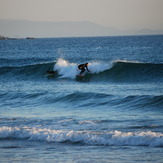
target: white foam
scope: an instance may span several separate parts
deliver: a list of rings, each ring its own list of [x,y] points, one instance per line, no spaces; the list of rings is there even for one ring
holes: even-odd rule
[[[79,124],[97,124],[93,121],[89,120],[84,120],[86,121],[79,121]]]
[[[125,60],[116,60],[112,62],[115,63],[119,63],[117,62],[128,63],[142,63],[144,62],[137,61]]]
[[[57,63],[55,64],[54,69],[58,71],[57,72],[61,75],[61,78],[70,78],[74,79],[77,74],[79,73],[77,69],[77,64],[73,63],[69,63],[68,61],[62,59],[58,59]]]
[[[102,132],[82,131],[73,131],[55,130],[43,128],[34,128],[24,127],[20,128],[16,127],[0,127],[0,139],[8,139],[6,138],[13,139],[26,139],[34,141],[42,141],[55,142],[59,143],[61,142],[63,143],[68,141],[74,143],[78,142],[90,145],[102,145],[123,146],[151,146],[156,147],[154,146],[162,147],[163,145],[163,133],[149,131],[131,132],[112,131],[110,132]]]
[[[63,59],[58,59],[57,63],[55,64],[54,69],[55,70],[61,75],[61,78],[69,78],[73,79],[77,76],[76,75],[80,73],[80,70],[78,70],[78,64],[76,63],[70,63],[67,61]],[[93,62],[88,64],[88,68],[91,72],[92,73],[99,73],[104,71],[110,68],[112,66],[107,63]]]
[[[99,73],[111,68],[111,64],[110,66],[108,63],[94,62],[92,63],[90,63],[89,66],[89,70],[93,73]]]

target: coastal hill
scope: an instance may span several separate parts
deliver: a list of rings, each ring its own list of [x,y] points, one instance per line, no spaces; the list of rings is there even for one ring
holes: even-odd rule
[[[29,39],[31,37],[43,38],[50,37],[66,37],[95,36],[107,36],[128,35],[146,35],[163,34],[163,30],[142,29],[138,30],[120,30],[116,28],[110,27],[105,27],[101,25],[94,23],[85,21],[81,22],[39,22],[35,21],[19,20],[0,20],[0,34],[5,36],[17,38],[26,38],[28,35]]]

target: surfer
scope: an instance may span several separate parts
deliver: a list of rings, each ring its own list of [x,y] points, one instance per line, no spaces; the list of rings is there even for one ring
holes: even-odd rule
[[[90,72],[88,68],[88,63],[84,63],[86,64],[80,64],[78,67],[79,70],[81,70],[80,75],[81,75],[85,72],[86,68],[88,72]]]

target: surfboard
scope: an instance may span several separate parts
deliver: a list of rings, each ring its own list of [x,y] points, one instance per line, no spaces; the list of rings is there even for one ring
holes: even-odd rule
[[[80,74],[79,74],[75,76],[81,78],[85,76]]]

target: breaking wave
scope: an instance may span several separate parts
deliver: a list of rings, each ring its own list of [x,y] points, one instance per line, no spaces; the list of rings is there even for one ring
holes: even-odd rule
[[[121,82],[146,82],[158,81],[162,82],[163,80],[163,64],[145,63],[129,61],[117,60],[119,61],[114,61],[109,63],[103,62],[105,63],[99,62],[93,62],[89,63],[88,69],[91,71],[90,73],[86,72],[85,75],[82,80],[87,81],[100,81]],[[28,65],[24,66],[4,67],[0,67],[0,75],[8,75],[14,77],[32,78],[37,78],[37,79],[45,77],[46,73],[46,71],[50,70],[54,70],[58,72],[53,76],[56,78],[63,78],[76,79],[76,75],[80,73],[80,72],[77,67],[79,63],[69,63],[68,61],[61,59],[60,58],[57,62],[43,63]]]
[[[125,132],[117,131],[103,132],[83,131],[73,131],[56,130],[43,128],[39,128],[21,127],[23,128],[15,127],[5,127],[5,126],[0,128],[0,139],[25,139],[33,141],[42,141],[58,143],[79,143],[87,145],[94,145],[115,146],[143,146],[162,147],[163,145],[163,134],[158,132],[147,131],[133,132]]]

